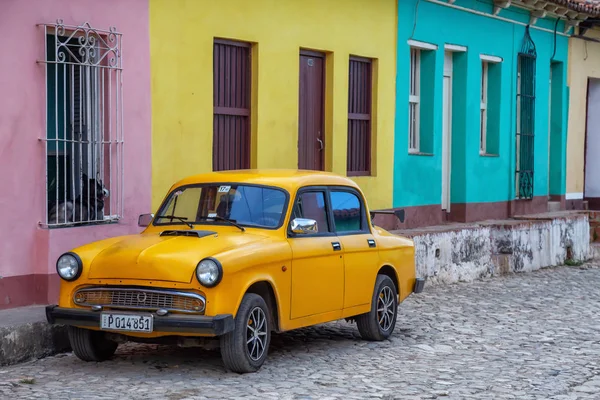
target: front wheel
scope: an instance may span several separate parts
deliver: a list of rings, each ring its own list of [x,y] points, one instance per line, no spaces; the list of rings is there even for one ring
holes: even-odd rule
[[[256,372],[262,365],[266,359],[270,342],[271,332],[269,320],[269,310],[263,298],[257,294],[249,293],[243,296],[235,321],[234,330],[220,337],[221,355],[226,368],[234,372],[243,373]]]
[[[385,275],[378,275],[376,280],[375,289],[373,294],[371,311],[356,317],[357,326],[362,338],[366,340],[379,341],[387,339],[392,333],[395,327],[397,316],[397,308],[398,304],[397,297],[397,290],[391,278]]]
[[[106,360],[113,356],[118,346],[116,342],[106,339],[103,332],[90,330],[71,326],[68,326],[67,330],[70,343],[74,354],[80,359],[84,361],[92,361],[97,362]]]

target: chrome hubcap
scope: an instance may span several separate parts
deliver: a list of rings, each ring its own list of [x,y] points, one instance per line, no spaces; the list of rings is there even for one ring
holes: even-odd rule
[[[377,306],[377,315],[378,321],[380,326],[383,331],[388,331],[391,327],[393,323],[393,318],[395,318],[395,313],[394,294],[390,287],[386,286],[380,292],[378,297]]]
[[[255,307],[251,312],[247,322],[246,336],[248,356],[253,360],[258,361],[265,352],[267,339],[267,330],[268,328],[265,314],[261,308]]]

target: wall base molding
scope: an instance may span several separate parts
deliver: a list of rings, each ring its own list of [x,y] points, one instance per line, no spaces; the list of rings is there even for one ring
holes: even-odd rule
[[[375,224],[387,230],[410,229],[445,224],[450,222],[459,223],[464,223],[488,220],[498,220],[507,219],[516,216],[544,213],[548,211],[548,196],[536,196],[530,200],[517,200],[497,202],[463,203],[452,203],[449,212],[441,209],[441,204],[395,208],[391,210],[405,209],[405,220],[402,224],[394,215],[384,214],[377,214],[374,219]],[[567,204],[563,195],[554,197],[561,202],[561,210],[565,209]]]
[[[17,307],[33,305],[37,304],[42,305],[54,301],[58,298],[60,279],[57,274],[31,274],[25,275],[7,277],[0,278],[0,310]]]

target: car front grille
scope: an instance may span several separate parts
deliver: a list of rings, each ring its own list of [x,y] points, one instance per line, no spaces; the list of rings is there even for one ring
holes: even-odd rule
[[[172,312],[193,313],[202,314],[205,309],[205,298],[197,293],[166,290],[135,288],[93,287],[78,290],[74,296],[74,303],[81,306],[100,306],[117,309],[153,310],[164,309]]]

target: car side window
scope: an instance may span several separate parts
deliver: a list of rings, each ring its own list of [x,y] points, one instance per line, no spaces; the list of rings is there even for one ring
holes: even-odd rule
[[[325,201],[325,192],[321,191],[311,191],[302,193],[298,196],[293,212],[293,218],[306,218],[316,220],[319,233],[327,232],[331,231],[329,226]]]
[[[363,223],[363,210],[362,203],[357,195],[348,191],[338,191],[332,190],[330,193],[332,211],[336,229],[336,232],[342,233],[345,232],[353,232],[364,230]]]

